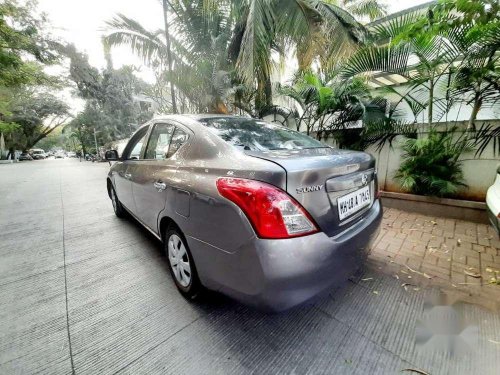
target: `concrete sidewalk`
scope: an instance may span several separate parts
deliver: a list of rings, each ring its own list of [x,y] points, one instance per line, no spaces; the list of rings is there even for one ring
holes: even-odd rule
[[[105,180],[108,165],[57,159],[0,166],[0,374],[102,374],[126,373],[135,374],[266,374],[270,373],[325,374],[398,374],[404,369],[419,369],[431,374],[497,374],[500,367],[500,317],[498,311],[490,311],[478,306],[440,297],[439,288],[432,285],[402,288],[402,280],[393,276],[407,263],[424,273],[434,271],[426,266],[434,230],[448,233],[452,242],[457,242],[459,234],[463,246],[473,234],[460,223],[453,224],[454,232],[448,231],[446,222],[419,217],[404,219],[406,214],[391,210],[387,211],[383,232],[364,274],[312,305],[275,315],[264,314],[216,294],[210,294],[201,301],[187,302],[174,288],[160,244],[135,222],[115,218],[106,190]],[[423,224],[420,237],[414,240],[415,231],[406,231],[410,221]],[[445,352],[441,338],[454,345],[453,352]],[[424,253],[413,262],[414,246]],[[433,275],[432,283],[447,273],[441,271]],[[425,220],[434,220],[439,224],[430,226]],[[444,321],[454,327],[433,324]],[[488,248],[496,246],[490,237]],[[434,266],[444,269],[438,259]],[[476,229],[478,245],[482,237]],[[436,335],[436,328],[441,328],[441,336]],[[482,263],[483,252],[477,252]]]

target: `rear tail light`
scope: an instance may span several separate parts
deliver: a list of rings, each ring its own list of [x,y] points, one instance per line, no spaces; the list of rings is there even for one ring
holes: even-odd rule
[[[259,237],[267,239],[278,239],[302,236],[318,232],[318,229],[313,220],[301,205],[284,191],[272,185],[265,183],[253,180],[234,178],[219,178],[217,181],[217,187],[220,194],[237,205],[245,214]]]

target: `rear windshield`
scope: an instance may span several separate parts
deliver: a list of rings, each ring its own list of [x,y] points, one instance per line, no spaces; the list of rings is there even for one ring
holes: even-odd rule
[[[237,147],[253,151],[284,150],[290,150],[320,148],[324,148],[329,147],[316,140],[306,135],[279,125],[253,119],[227,117],[229,118],[220,117],[222,118],[209,118],[199,120],[206,126],[227,142]]]

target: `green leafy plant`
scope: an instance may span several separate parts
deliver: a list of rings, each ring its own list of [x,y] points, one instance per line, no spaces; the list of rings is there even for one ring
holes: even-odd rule
[[[447,197],[452,196],[457,193],[460,188],[466,187],[463,177],[462,164],[459,158],[462,153],[473,150],[467,137],[461,137],[457,140],[453,135],[454,131],[438,132],[435,130],[431,130],[427,137],[415,139],[410,138],[405,141],[402,148],[404,152],[403,156],[403,160],[395,176],[403,189],[415,194],[443,197]]]

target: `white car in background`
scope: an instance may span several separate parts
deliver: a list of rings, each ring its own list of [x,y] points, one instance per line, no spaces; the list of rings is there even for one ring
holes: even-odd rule
[[[44,150],[42,149],[32,149],[31,151],[30,149],[30,154],[34,160],[46,159],[47,156]]]
[[[496,229],[500,237],[500,165],[497,170],[496,178],[494,184],[488,189],[486,197],[486,201],[489,219],[492,224]]]

